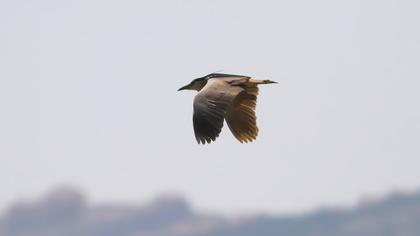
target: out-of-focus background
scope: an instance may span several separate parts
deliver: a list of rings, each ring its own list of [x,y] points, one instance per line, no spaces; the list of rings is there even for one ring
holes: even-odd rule
[[[325,0],[270,1],[208,0],[139,1],[129,0],[116,1],[82,0],[67,1],[45,0],[0,1],[0,236],[97,235],[143,236],[198,235],[291,235],[346,235],[420,235],[420,65],[420,2],[413,0],[359,0],[347,1]],[[261,86],[257,112],[260,133],[258,141],[245,145],[236,142],[226,126],[217,142],[204,146],[196,144],[192,127],[192,102],[195,92],[176,90],[193,79],[215,71],[248,75],[278,81],[277,85]]]

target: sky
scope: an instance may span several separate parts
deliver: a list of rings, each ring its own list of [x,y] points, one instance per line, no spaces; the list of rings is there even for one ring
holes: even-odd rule
[[[420,187],[420,92],[420,14],[420,2],[415,0],[317,0],[271,1],[215,0],[140,0],[81,0],[67,1],[45,0],[0,1],[0,213],[18,200],[38,198],[54,187],[64,184],[74,185],[84,190],[94,203],[115,202],[144,202],[162,193],[178,193],[186,196],[198,210],[229,213],[263,212],[284,213],[308,211],[320,206],[344,206],[354,204],[366,196],[380,196],[395,190],[411,191]],[[192,128],[192,103],[196,92],[176,90],[193,79],[215,71],[248,75],[260,79],[276,80],[279,84],[261,86],[257,109],[258,124],[260,129],[258,140],[249,144],[239,144],[226,126],[218,140],[209,146],[197,145]]]

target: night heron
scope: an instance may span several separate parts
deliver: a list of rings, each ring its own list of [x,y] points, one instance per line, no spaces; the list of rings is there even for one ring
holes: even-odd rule
[[[195,90],[199,93],[195,96],[193,106],[194,110],[193,119],[193,123],[195,135],[197,142],[204,144],[215,140],[219,136],[225,120],[234,136],[242,143],[246,143],[255,140],[258,134],[255,111],[258,92],[257,84],[268,84],[277,82],[269,80],[257,80],[247,76],[217,73],[213,73],[196,79],[189,84],[177,90]]]

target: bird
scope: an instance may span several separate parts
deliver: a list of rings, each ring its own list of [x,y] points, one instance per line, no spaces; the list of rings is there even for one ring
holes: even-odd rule
[[[256,117],[255,113],[257,98],[259,91],[257,85],[262,84],[272,84],[277,82],[269,80],[258,80],[248,76],[231,74],[217,73],[212,73],[193,80],[188,84],[178,89],[178,91],[185,90],[196,90],[198,92],[193,101],[193,125],[195,137],[198,144],[208,144],[215,141],[221,132],[224,121],[225,121],[236,139],[241,143],[247,143],[256,140],[259,130],[256,123]]]

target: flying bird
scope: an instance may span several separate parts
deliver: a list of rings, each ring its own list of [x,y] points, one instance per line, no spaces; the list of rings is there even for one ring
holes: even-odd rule
[[[203,144],[210,143],[218,137],[222,129],[224,120],[225,120],[232,133],[240,143],[244,143],[251,142],[256,139],[258,132],[255,113],[258,90],[257,85],[276,83],[270,80],[260,80],[254,79],[248,76],[217,73],[212,73],[200,78],[195,79],[185,86],[177,90],[194,90],[198,91],[193,103],[193,123],[194,131],[197,142]]]

